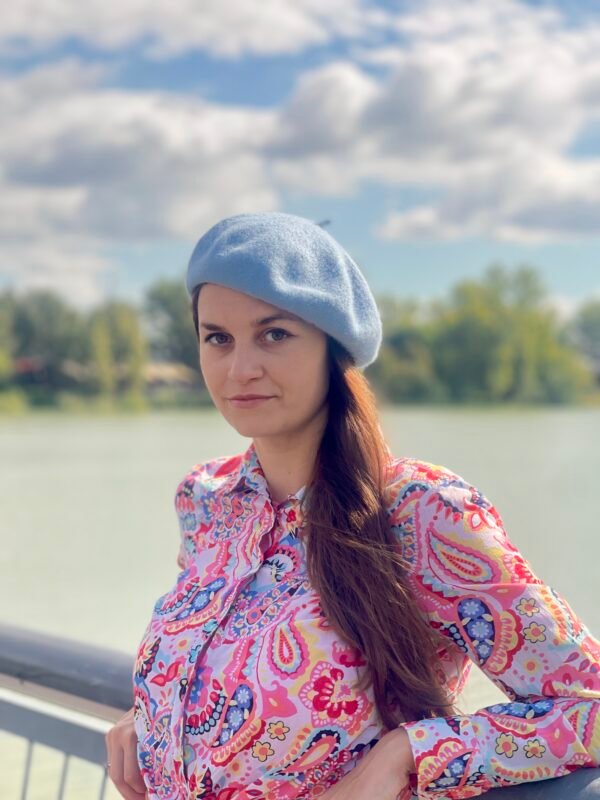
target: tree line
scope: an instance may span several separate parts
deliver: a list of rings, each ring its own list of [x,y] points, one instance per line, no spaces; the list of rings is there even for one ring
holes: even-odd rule
[[[511,271],[501,265],[490,265],[481,278],[460,281],[443,297],[428,301],[386,296],[377,297],[385,333],[378,359],[364,371],[383,403],[480,403],[600,403],[600,298],[582,302],[569,320],[564,320],[552,305],[537,269],[523,265]],[[139,305],[110,298],[88,312],[75,309],[53,290],[37,289],[18,294],[9,289],[0,293],[0,411],[22,410],[31,407],[85,407],[97,405],[138,408],[211,403],[199,370],[197,341],[192,321],[190,301],[182,281],[161,279],[148,287]]]

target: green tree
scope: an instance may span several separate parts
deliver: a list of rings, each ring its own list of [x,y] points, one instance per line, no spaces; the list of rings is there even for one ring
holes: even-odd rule
[[[590,387],[590,374],[576,351],[562,340],[560,325],[553,310],[546,308],[546,292],[536,271],[531,266],[522,266],[512,273],[497,265],[492,265],[480,281],[471,280],[461,282],[454,287],[448,300],[435,304],[431,325],[431,338],[435,372],[448,390],[449,397],[454,401],[567,402],[580,398]]]
[[[591,363],[600,379],[600,299],[594,299],[582,304],[567,327],[569,338]]]
[[[122,301],[110,300],[93,312],[89,321],[93,341],[92,360],[95,368],[97,384],[101,390],[110,393],[116,389],[135,394],[142,394],[145,386],[144,372],[147,359],[147,344],[142,330],[138,313],[134,307]]]
[[[387,402],[425,402],[445,399],[445,389],[436,377],[431,351],[431,344],[421,318],[422,310],[417,301],[384,296],[376,299],[381,313],[383,325],[383,341],[376,361],[366,369],[366,375],[372,382],[379,396]]]
[[[94,378],[91,385],[102,394],[109,395],[114,394],[117,384],[117,377],[112,350],[111,335],[108,322],[102,315],[96,315],[90,325],[90,359],[93,369]]]
[[[12,311],[12,321],[13,357],[32,356],[39,357],[45,366],[45,384],[52,391],[70,385],[71,381],[64,376],[60,365],[66,359],[82,361],[88,348],[87,331],[84,316],[70,307],[64,299],[51,290],[41,289],[30,291],[16,299]]]
[[[181,363],[198,371],[198,346],[193,323],[190,298],[185,287],[180,280],[161,280],[150,287],[147,291],[143,307],[144,323],[152,356],[156,360],[163,360]]]
[[[13,355],[15,347],[13,332],[13,324],[15,304],[15,299],[13,293],[8,290],[0,294],[0,388],[5,388],[10,383],[13,373]]]
[[[429,327],[433,361],[435,373],[446,388],[450,399],[457,402],[500,400],[503,386],[497,371],[500,367],[506,372],[506,355],[503,351],[506,334],[506,313],[504,305],[504,296],[507,290],[506,276],[494,267],[483,282],[463,281],[454,287],[448,300],[433,302]]]

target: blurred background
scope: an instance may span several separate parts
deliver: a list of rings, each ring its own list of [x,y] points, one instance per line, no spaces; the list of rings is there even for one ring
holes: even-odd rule
[[[224,215],[274,209],[299,214],[322,224],[354,256],[374,291],[385,323],[380,358],[365,371],[380,399],[383,426],[393,452],[447,465],[479,487],[498,507],[510,536],[540,576],[565,596],[596,635],[600,632],[597,586],[600,447],[600,7],[592,0],[420,0],[328,0],[219,0],[159,2],[31,0],[3,10],[0,34],[0,622],[134,654],[156,598],[171,586],[177,574],[178,528],[173,506],[175,487],[194,463],[240,451],[248,445],[215,411],[201,380],[189,300],[183,284],[187,260],[198,237]],[[0,731],[0,797],[18,795],[25,749]],[[476,668],[463,699],[467,712],[503,696]],[[50,798],[52,751],[37,748],[41,778],[30,781],[30,797]],[[86,798],[92,777],[73,770],[63,796]]]

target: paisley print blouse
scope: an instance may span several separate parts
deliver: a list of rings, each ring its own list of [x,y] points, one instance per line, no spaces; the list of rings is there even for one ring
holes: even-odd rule
[[[157,600],[139,646],[133,672],[138,759],[150,800],[228,800],[317,798],[352,769],[386,732],[369,691],[354,688],[366,665],[360,654],[338,638],[326,621],[317,594],[307,578],[302,506],[306,487],[279,503],[273,502],[253,442],[243,454],[218,458],[194,466],[176,488],[175,507],[180,526],[179,573],[172,588]],[[600,645],[562,597],[538,578],[510,541],[497,510],[481,492],[450,469],[409,457],[390,456],[385,505],[420,608],[441,636],[438,664],[452,699],[460,692],[473,662],[506,694],[508,700],[471,714],[405,722],[417,768],[412,795],[419,798],[471,798],[493,788],[561,776],[575,769],[600,765]]]

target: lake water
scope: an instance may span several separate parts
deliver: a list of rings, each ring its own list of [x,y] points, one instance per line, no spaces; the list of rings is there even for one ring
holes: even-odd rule
[[[175,488],[192,465],[211,457],[242,452],[250,442],[230,428],[215,409],[114,416],[65,415],[45,412],[13,419],[0,419],[0,621],[121,650],[133,655],[157,597],[167,591],[176,578],[179,529],[173,505]],[[381,423],[392,452],[448,466],[474,484],[497,506],[510,536],[541,578],[561,592],[596,636],[600,634],[600,614],[598,569],[600,553],[599,516],[596,504],[600,490],[600,409],[564,408],[527,409],[419,408],[382,408]],[[475,667],[461,705],[467,713],[503,697]],[[0,796],[9,800],[13,795],[0,777]]]

